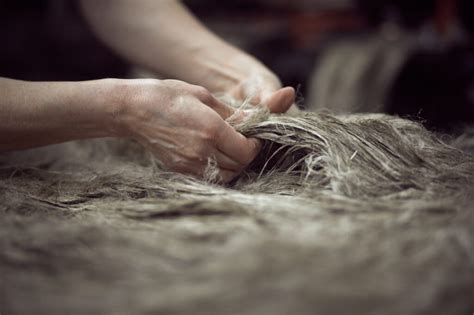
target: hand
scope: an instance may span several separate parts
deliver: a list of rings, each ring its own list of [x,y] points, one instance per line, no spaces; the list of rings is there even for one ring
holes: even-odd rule
[[[209,158],[214,159],[217,164],[220,179],[225,182],[229,181],[251,162],[258,153],[261,146],[259,140],[252,138],[247,138],[233,129],[224,119],[230,116],[234,110],[216,99],[205,88],[174,80],[127,80],[120,88],[123,108],[119,111],[120,133],[124,136],[130,136],[152,151],[168,169],[202,177],[207,167]]]
[[[244,58],[244,60],[237,58],[235,67],[241,69],[249,69],[247,74],[240,74],[241,78],[237,84],[230,84],[224,93],[230,95],[239,101],[243,101],[250,97],[250,103],[254,105],[263,104],[273,113],[283,113],[290,109],[294,111],[299,109],[294,105],[295,99],[295,90],[291,87],[286,87],[282,88],[281,83],[277,76],[259,62],[253,58]],[[239,66],[240,62],[243,64]]]
[[[204,86],[214,93],[230,94],[238,99],[243,100],[249,95],[253,95],[252,104],[261,103],[268,106],[271,111],[281,112],[294,102],[294,92],[290,87],[274,95],[281,87],[281,83],[275,75],[258,60],[226,42],[211,32],[191,14],[180,1],[121,1],[111,0],[107,1],[81,0],[81,6],[85,16],[95,32],[112,48],[135,64],[143,66],[166,77],[172,77]]]
[[[229,92],[229,94],[238,100],[243,101],[248,97],[250,97],[250,103],[255,105],[262,104],[268,108],[273,113],[282,113],[286,112],[290,109],[294,111],[299,109],[294,105],[295,99],[295,90],[291,87],[286,87],[282,88],[278,85],[272,84],[272,80],[265,81],[265,77],[255,76],[256,77],[251,77],[247,80],[243,81]]]

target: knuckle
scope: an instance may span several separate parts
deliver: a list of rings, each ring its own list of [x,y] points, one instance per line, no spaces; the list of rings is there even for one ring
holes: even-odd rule
[[[193,150],[193,151],[188,154],[188,158],[194,162],[195,163],[202,164],[207,162],[207,159],[209,155],[209,149],[207,145],[203,143],[199,145]]]
[[[195,149],[197,150],[190,151],[186,153],[185,154],[187,160],[191,163],[195,165],[198,164],[204,160],[204,156],[200,150],[201,149]]]
[[[203,164],[207,159],[207,157],[209,153],[208,146],[203,143],[198,143],[200,144],[196,144],[191,148],[187,150],[183,150],[180,154],[180,158],[179,163],[180,165],[184,165],[186,166]]]
[[[175,160],[171,168],[170,166],[170,171],[200,177],[205,169],[205,164],[199,159],[197,154],[190,153],[189,156],[182,157],[175,159]]]

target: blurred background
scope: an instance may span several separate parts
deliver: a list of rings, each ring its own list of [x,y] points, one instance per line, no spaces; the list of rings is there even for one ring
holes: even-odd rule
[[[474,0],[248,0],[234,1],[188,0],[184,2],[199,19],[220,36],[254,55],[279,75],[284,85],[291,85],[298,89],[300,106],[310,110],[329,110],[336,113],[385,112],[419,120],[432,130],[456,133],[474,122]],[[134,66],[121,59],[97,39],[85,23],[75,0],[0,0],[0,76],[29,80],[84,80],[108,77],[129,77],[136,73]]]

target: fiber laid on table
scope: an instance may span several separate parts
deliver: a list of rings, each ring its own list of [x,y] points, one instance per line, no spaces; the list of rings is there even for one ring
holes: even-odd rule
[[[257,112],[243,123],[234,122],[235,128],[245,134],[265,140],[262,152],[242,175],[226,187],[158,169],[151,156],[134,142],[113,140],[87,141],[0,155],[0,312],[7,314],[181,314],[185,312],[196,314],[339,314],[462,314],[474,311],[474,201],[474,157],[472,153],[472,133],[458,139],[439,138],[415,122],[384,115],[333,116],[306,112],[294,117]]]

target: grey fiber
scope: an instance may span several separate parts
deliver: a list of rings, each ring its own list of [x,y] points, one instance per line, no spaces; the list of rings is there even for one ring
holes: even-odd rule
[[[243,134],[264,140],[262,152],[237,179],[226,185],[218,184],[211,166],[205,180],[165,171],[149,153],[132,141],[107,139],[69,143],[31,150],[7,153],[0,156],[0,310],[2,314],[396,314],[471,314],[474,310],[474,177],[473,132],[456,139],[429,132],[418,122],[381,114],[365,114],[338,116],[325,113],[300,113],[294,116],[270,114],[259,108],[247,121],[239,122],[232,117],[228,121]]]

